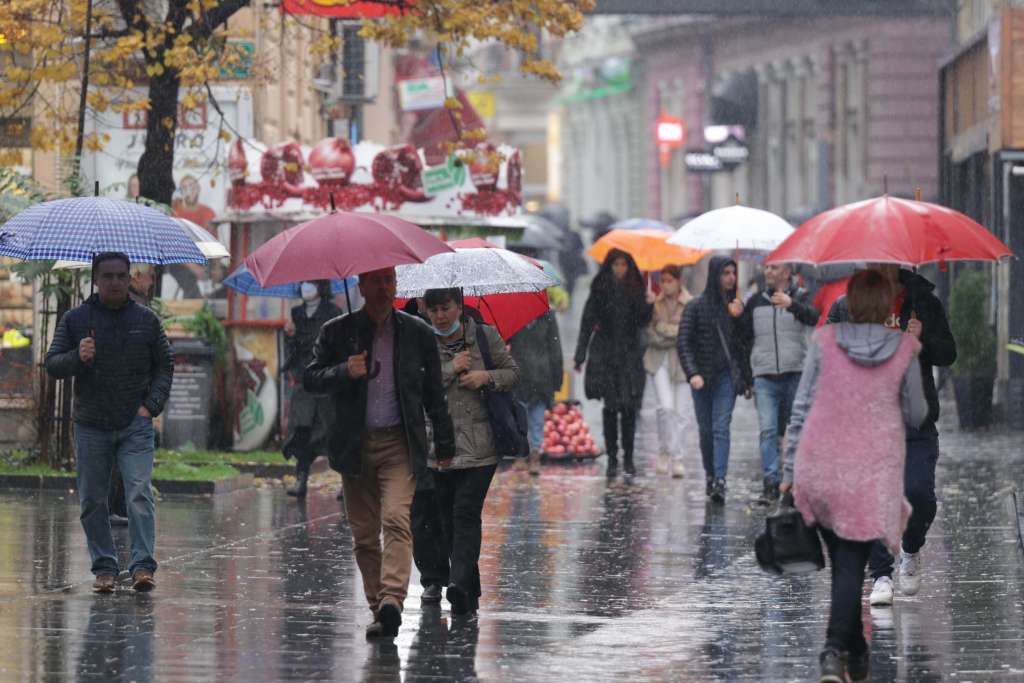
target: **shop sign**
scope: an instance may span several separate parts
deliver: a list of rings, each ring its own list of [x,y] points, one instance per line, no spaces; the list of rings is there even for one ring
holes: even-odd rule
[[[685,168],[690,172],[699,173],[714,173],[723,170],[723,162],[713,152],[705,151],[690,151],[685,154],[684,159]]]
[[[456,161],[455,155],[449,155],[447,164],[425,168],[422,175],[426,194],[432,196],[461,187],[465,181],[466,167],[464,163]]]

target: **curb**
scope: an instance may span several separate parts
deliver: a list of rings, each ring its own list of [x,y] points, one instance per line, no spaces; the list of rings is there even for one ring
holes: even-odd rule
[[[295,464],[290,461],[279,463],[249,463],[231,462],[227,463],[241,472],[251,474],[256,478],[278,479],[295,474]],[[319,458],[311,465],[310,474],[320,474],[329,470],[327,458]]]
[[[154,479],[151,484],[162,494],[176,494],[199,495],[227,493],[246,488],[251,488],[254,484],[254,476],[250,473],[244,473],[236,476],[210,481],[179,481]],[[9,489],[34,490],[76,490],[78,480],[73,476],[51,476],[6,474],[0,476],[0,490]]]

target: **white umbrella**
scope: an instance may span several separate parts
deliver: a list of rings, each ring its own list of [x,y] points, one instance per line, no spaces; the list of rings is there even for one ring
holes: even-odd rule
[[[726,250],[773,251],[796,229],[786,221],[773,213],[740,205],[735,205],[706,212],[682,226],[666,241],[670,244],[704,250]]]
[[[189,237],[207,260],[226,258],[230,256],[228,249],[211,233],[197,224],[187,219],[174,217],[174,221],[180,224]],[[53,267],[57,269],[84,269],[90,267],[91,262],[72,260],[57,260]]]
[[[541,291],[559,283],[540,268],[530,263],[514,252],[495,248],[460,248],[452,252],[436,254],[420,264],[400,265],[396,267],[398,298],[412,298],[422,296],[427,289],[462,288],[465,296],[482,296],[498,294]]]

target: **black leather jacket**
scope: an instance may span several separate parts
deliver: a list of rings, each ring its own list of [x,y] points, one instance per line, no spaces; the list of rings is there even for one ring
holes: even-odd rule
[[[346,363],[349,356],[367,350],[369,363],[381,350],[373,348],[373,323],[363,309],[332,320],[323,326],[313,348],[314,361],[305,369],[304,386],[308,391],[328,394],[332,408],[327,414],[328,456],[332,468],[346,476],[361,475],[362,450],[366,426],[368,383],[366,379],[352,380],[348,374]],[[455,456],[454,430],[442,381],[440,361],[434,336],[429,327],[417,318],[396,310],[395,315],[394,365],[400,411],[409,449],[410,466],[417,478],[424,476],[428,452],[425,415],[431,419],[436,454],[444,460]]]
[[[59,323],[45,361],[47,372],[58,380],[75,376],[74,420],[82,425],[110,431],[128,428],[141,406],[145,406],[153,417],[160,414],[169,395],[173,376],[173,357],[160,320],[153,311],[130,300],[120,309],[111,309],[101,305],[97,294],[93,294],[85,303],[67,312]],[[96,355],[92,362],[83,364],[78,355],[78,343],[95,332]]]

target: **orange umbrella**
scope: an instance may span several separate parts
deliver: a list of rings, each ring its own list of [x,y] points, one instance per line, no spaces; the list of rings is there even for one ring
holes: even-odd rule
[[[670,244],[666,241],[673,233],[649,229],[635,230],[612,229],[591,246],[588,254],[601,264],[610,250],[617,249],[628,253],[633,257],[641,271],[657,271],[667,265],[687,266],[695,264],[709,252]]]

